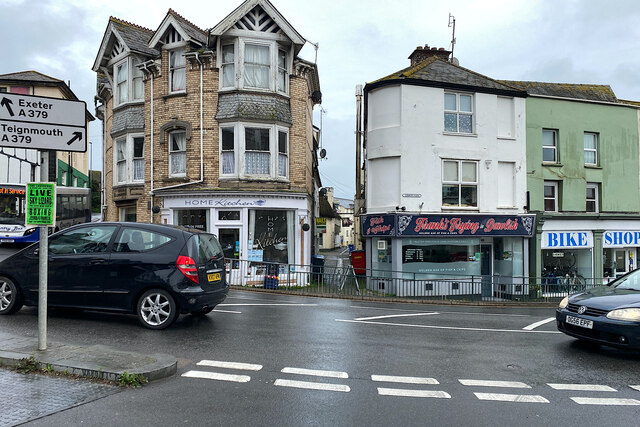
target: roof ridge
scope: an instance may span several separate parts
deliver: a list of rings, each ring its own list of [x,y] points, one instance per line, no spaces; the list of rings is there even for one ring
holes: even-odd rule
[[[121,19],[113,16],[110,16],[109,21],[114,21],[118,23],[130,26],[136,28],[146,31],[150,32],[154,31],[150,29]]]
[[[583,83],[579,83],[559,82],[548,82],[528,80],[497,80],[499,81],[525,83],[545,84],[552,85],[569,85],[574,86],[605,87],[610,87],[610,84]]]
[[[445,61],[441,59],[436,57],[436,59],[441,60],[439,61],[445,62],[451,65],[468,72],[480,77],[487,79],[504,86],[511,87],[502,83],[498,80],[470,69],[461,66],[449,61]]]
[[[58,82],[65,83],[64,80],[53,77],[40,72],[35,70],[27,70],[23,71],[15,72],[11,73],[1,74],[0,77],[2,77],[10,75],[17,75],[30,73],[34,73]]]
[[[195,28],[196,29],[200,31],[204,34],[207,34],[208,31],[201,28],[197,25],[185,18],[180,14],[171,8],[170,7],[168,13],[169,13],[179,18],[183,21],[189,24]]]

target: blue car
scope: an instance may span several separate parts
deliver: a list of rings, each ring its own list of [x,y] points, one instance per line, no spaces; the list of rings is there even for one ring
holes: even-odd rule
[[[606,286],[597,287],[581,293],[566,297],[561,301],[556,312],[557,327],[559,331],[579,339],[599,344],[621,348],[640,349],[640,269],[619,278]]]
[[[48,255],[48,284],[47,301],[49,306],[109,311],[136,314],[143,326],[153,329],[164,329],[173,323],[180,314],[205,315],[226,298],[229,287],[226,280],[223,251],[216,237],[212,234],[192,229],[156,224],[117,222],[102,222],[77,225],[54,234],[49,238]],[[33,306],[38,305],[39,273],[39,244],[34,244],[0,262],[0,315],[15,313],[24,305]]]

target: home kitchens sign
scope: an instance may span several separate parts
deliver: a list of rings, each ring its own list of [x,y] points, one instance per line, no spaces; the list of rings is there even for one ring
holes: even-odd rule
[[[387,215],[364,215],[362,223],[362,236],[369,237],[383,235],[404,236],[532,236],[534,231],[535,215],[459,215],[455,214],[425,215],[399,214],[391,214]]]

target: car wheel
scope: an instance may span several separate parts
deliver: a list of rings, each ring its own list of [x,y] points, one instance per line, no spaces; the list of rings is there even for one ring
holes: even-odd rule
[[[143,326],[152,329],[163,329],[171,325],[177,317],[177,308],[173,297],[167,292],[161,289],[153,289],[145,292],[139,299],[137,306],[137,314],[139,319]]]
[[[192,310],[191,315],[198,317],[202,317],[206,315],[212,311],[213,309],[213,307],[208,307],[201,310],[193,311]]]
[[[12,314],[19,310],[23,304],[21,292],[13,281],[5,277],[0,277],[0,315]]]

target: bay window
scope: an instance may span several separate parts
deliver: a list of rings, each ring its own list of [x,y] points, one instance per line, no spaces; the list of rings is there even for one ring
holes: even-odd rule
[[[268,89],[270,88],[270,50],[269,46],[257,45],[245,43],[244,60],[244,83],[245,87]]]
[[[278,176],[287,177],[288,161],[288,134],[283,131],[278,131]]]
[[[128,61],[126,60],[116,67],[116,104],[119,105],[128,101]]]
[[[129,57],[117,63],[114,67],[114,81],[115,85],[114,96],[114,105],[117,106],[132,101],[144,101],[144,90],[143,73],[137,66],[142,62],[137,58]]]
[[[231,175],[235,174],[236,170],[235,155],[235,131],[233,127],[223,127],[221,130],[222,138],[221,136],[222,144],[221,148],[222,170],[222,175]]]
[[[186,176],[186,131],[175,131],[170,133],[169,134],[169,175],[175,177]]]
[[[144,182],[144,136],[140,134],[128,134],[115,139],[114,143],[115,147],[114,161],[115,167],[115,184],[124,184],[140,182]]]
[[[270,167],[271,159],[269,129],[259,128],[251,128],[247,127],[245,130],[245,173],[248,175],[270,175]]]
[[[235,47],[233,44],[229,44],[222,47],[222,88],[235,87]]]
[[[285,50],[279,49],[278,52],[278,74],[277,87],[277,91],[282,92],[287,92],[287,55]]]

